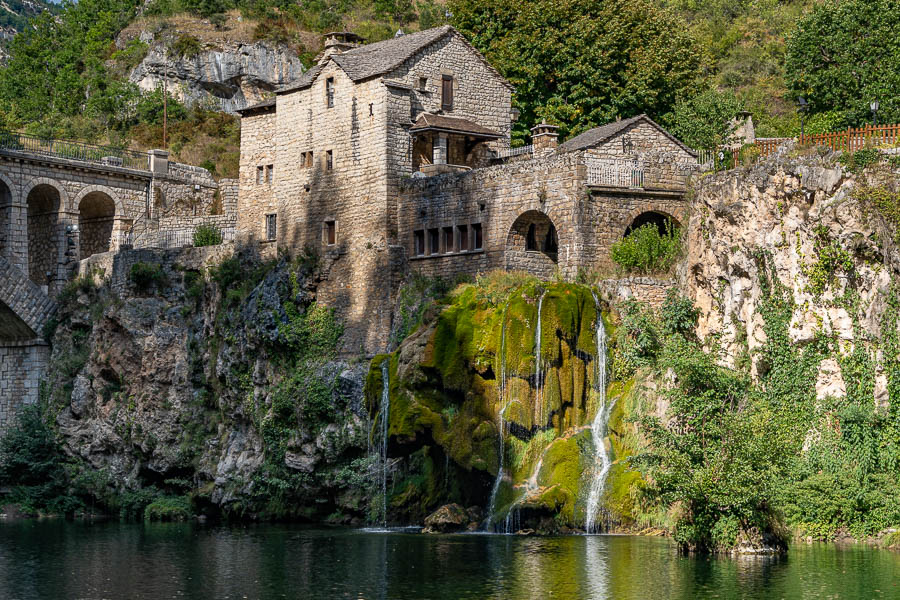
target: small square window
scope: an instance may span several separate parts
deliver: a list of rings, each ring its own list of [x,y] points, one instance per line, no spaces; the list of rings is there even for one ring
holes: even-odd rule
[[[467,251],[469,248],[469,242],[468,227],[465,225],[460,225],[457,227],[458,239],[458,247],[459,251]]]
[[[334,77],[330,77],[326,79],[326,101],[328,109],[334,106]]]
[[[428,229],[429,250],[429,254],[440,254],[440,232],[438,228]]]
[[[264,172],[264,167],[262,166],[258,166],[257,168],[257,172],[256,183],[259,185],[263,184],[265,175]]]
[[[427,85],[428,81],[427,77],[419,77],[419,90],[422,91],[426,91],[427,89]]]
[[[482,227],[480,223],[472,224],[473,250],[479,250],[483,248],[483,240]]]
[[[454,239],[454,234],[453,227],[444,227],[443,231],[444,253],[451,253],[455,250]]]
[[[266,241],[273,241],[277,239],[277,214],[269,214],[265,216],[266,234]]]
[[[425,252],[425,230],[415,230],[414,233],[414,256],[423,256]]]
[[[265,174],[266,184],[272,184],[274,177],[274,165],[266,165]]]
[[[327,245],[334,245],[336,242],[336,221],[331,220],[324,223],[324,233],[325,241]]]
[[[333,151],[327,149],[325,159],[325,170],[333,170]]]

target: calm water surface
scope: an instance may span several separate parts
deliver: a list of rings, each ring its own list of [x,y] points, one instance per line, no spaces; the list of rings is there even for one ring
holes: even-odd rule
[[[857,547],[839,548],[829,545],[795,545],[786,559],[699,559],[679,557],[666,539],[616,536],[574,536],[543,538],[478,535],[429,536],[402,532],[378,532],[344,529],[313,529],[294,526],[204,527],[187,524],[87,524],[60,521],[0,523],[0,599],[302,598],[419,599],[679,598],[828,598],[839,599],[900,598],[900,553]]]

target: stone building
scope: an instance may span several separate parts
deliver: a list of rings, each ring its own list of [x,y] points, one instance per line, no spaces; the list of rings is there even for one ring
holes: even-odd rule
[[[510,149],[513,87],[452,27],[446,26],[367,45],[351,33],[327,33],[325,48],[316,65],[296,81],[279,90],[274,98],[243,110],[237,227],[238,240],[276,246],[290,253],[312,252],[319,256],[323,280],[318,288],[319,300],[335,308],[347,325],[344,351],[376,352],[387,348],[396,290],[410,269],[431,275],[472,274],[494,268],[526,270],[547,278],[557,272],[573,278],[579,270],[612,271],[608,247],[633,227],[648,222],[685,221],[687,206],[682,197],[697,156],[644,114],[598,127],[557,146],[556,128],[544,123],[532,128],[533,146]]]

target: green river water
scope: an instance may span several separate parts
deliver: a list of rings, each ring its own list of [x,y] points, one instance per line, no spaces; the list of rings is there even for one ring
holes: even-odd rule
[[[837,599],[900,598],[900,553],[857,546],[793,544],[787,558],[696,558],[679,556],[669,539],[624,536],[571,536],[542,538],[493,535],[424,535],[410,532],[312,528],[284,525],[231,526],[227,527],[172,524],[75,523],[55,520],[0,523],[0,599],[152,599],[177,598],[417,599],[720,598],[830,598]]]

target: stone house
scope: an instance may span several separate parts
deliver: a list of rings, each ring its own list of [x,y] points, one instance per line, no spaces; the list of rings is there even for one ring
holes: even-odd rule
[[[510,133],[515,114],[511,103],[512,87],[453,27],[445,26],[368,45],[351,33],[326,34],[325,48],[316,65],[268,101],[243,109],[237,226],[237,239],[297,254],[310,251],[319,257],[323,279],[318,288],[318,300],[334,307],[347,325],[345,352],[373,352],[387,349],[395,294],[410,269],[431,275],[472,274],[494,268],[522,269],[547,277],[558,271],[571,278],[581,269],[610,270],[609,245],[637,223],[686,218],[685,184],[697,160],[694,153],[645,115],[600,126],[557,146],[556,128],[543,123],[532,129],[533,147],[510,149]]]

